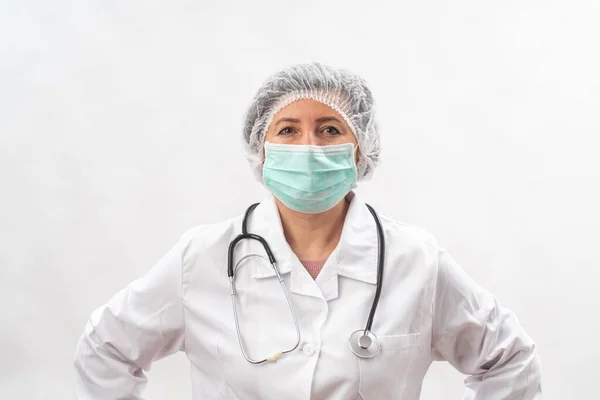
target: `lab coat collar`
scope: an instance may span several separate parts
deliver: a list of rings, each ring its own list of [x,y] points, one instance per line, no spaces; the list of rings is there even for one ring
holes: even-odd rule
[[[378,241],[375,221],[373,217],[363,201],[353,192],[348,195],[351,202],[345,221],[339,245],[339,250],[337,267],[337,272],[339,275],[375,285],[377,281],[377,263]]]
[[[324,282],[329,289],[324,297],[328,299],[337,297],[337,275],[343,276],[371,284],[376,284],[377,278],[377,260],[378,242],[375,222],[365,204],[354,192],[350,192],[346,199],[351,203],[344,224],[339,244],[330,257],[317,279]],[[270,195],[253,211],[249,223],[249,231],[263,236],[269,244],[274,255],[281,274],[292,272],[292,291],[308,294],[315,294],[304,281],[306,277],[312,280],[306,271],[296,271],[297,267],[302,266],[290,247],[285,238],[279,213],[274,197]],[[265,262],[254,262],[252,276],[257,279],[271,277],[276,275],[271,266]]]

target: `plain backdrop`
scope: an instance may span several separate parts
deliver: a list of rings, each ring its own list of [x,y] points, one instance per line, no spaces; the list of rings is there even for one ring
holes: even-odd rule
[[[250,174],[240,141],[244,112],[257,88],[272,73],[294,63],[315,60],[358,72],[369,82],[377,100],[384,153],[372,180],[358,186],[361,196],[390,217],[427,228],[479,283],[494,293],[502,304],[514,310],[528,333],[536,340],[543,365],[545,400],[598,399],[600,314],[599,288],[600,120],[600,3],[596,1],[430,1],[408,2],[303,0],[299,1],[43,1],[12,0],[0,2],[0,399],[73,399],[73,356],[76,343],[91,312],[132,280],[141,276],[193,225],[220,221],[241,214],[249,203],[261,200],[267,192]],[[189,368],[184,354],[158,361],[148,375],[147,399],[191,399]],[[435,363],[424,383],[422,400],[461,399],[464,378],[445,363]]]

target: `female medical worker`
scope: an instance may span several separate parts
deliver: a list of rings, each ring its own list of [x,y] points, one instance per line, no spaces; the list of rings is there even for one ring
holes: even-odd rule
[[[491,294],[472,281],[449,254],[422,228],[394,221],[369,207],[352,191],[357,181],[369,178],[379,160],[380,144],[371,92],[361,78],[347,71],[313,63],[297,65],[272,76],[259,90],[247,114],[243,134],[250,163],[257,176],[273,195],[239,217],[213,225],[198,226],[185,232],[179,241],[143,278],[136,280],[93,313],[77,346],[75,363],[77,374],[76,394],[79,399],[140,399],[145,382],[144,372],[154,361],[178,351],[185,351],[191,364],[194,399],[280,400],[285,399],[419,399],[423,378],[432,360],[446,360],[468,377],[466,398],[480,400],[525,400],[541,398],[540,369],[533,341],[526,335],[513,313],[499,305]]]

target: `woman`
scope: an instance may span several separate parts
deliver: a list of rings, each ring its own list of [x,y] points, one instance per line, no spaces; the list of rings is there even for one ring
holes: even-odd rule
[[[110,399],[141,398],[145,379],[143,372],[153,361],[178,351],[185,351],[191,363],[194,399],[418,399],[424,375],[433,360],[445,360],[466,375],[467,397],[480,400],[541,398],[539,363],[532,340],[524,333],[513,313],[497,304],[493,296],[471,280],[431,235],[420,228],[394,221],[370,208],[352,191],[358,181],[369,178],[378,162],[380,146],[372,96],[364,81],[350,72],[315,63],[297,65],[272,76],[258,92],[246,116],[244,132],[247,153],[255,174],[273,194],[248,212],[224,223],[192,228],[144,277],[134,282],[94,312],[78,344],[75,363],[78,375],[77,390],[78,399]],[[254,236],[236,239],[243,230]],[[262,239],[267,243],[272,256],[263,248]]]

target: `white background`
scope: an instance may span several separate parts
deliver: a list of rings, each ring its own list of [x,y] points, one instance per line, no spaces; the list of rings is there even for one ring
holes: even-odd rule
[[[474,278],[516,312],[528,333],[536,340],[543,363],[545,400],[598,399],[600,314],[599,286],[600,164],[597,157],[600,131],[600,3],[596,1],[431,1],[405,2],[304,0],[295,2],[217,1],[40,1],[8,0],[0,5],[0,399],[65,399],[73,397],[73,352],[89,314],[130,281],[142,275],[174,244],[184,230],[197,224],[215,222],[240,214],[249,203],[262,199],[266,192],[251,176],[240,143],[243,116],[253,94],[269,74],[296,62],[317,60],[356,71],[370,83],[378,104],[384,148],[383,161],[372,180],[357,189],[365,199],[387,215],[429,229]],[[189,367],[183,354],[156,363],[149,375],[147,399],[190,399]],[[463,377],[445,364],[434,364],[424,384],[422,400],[461,399]]]

